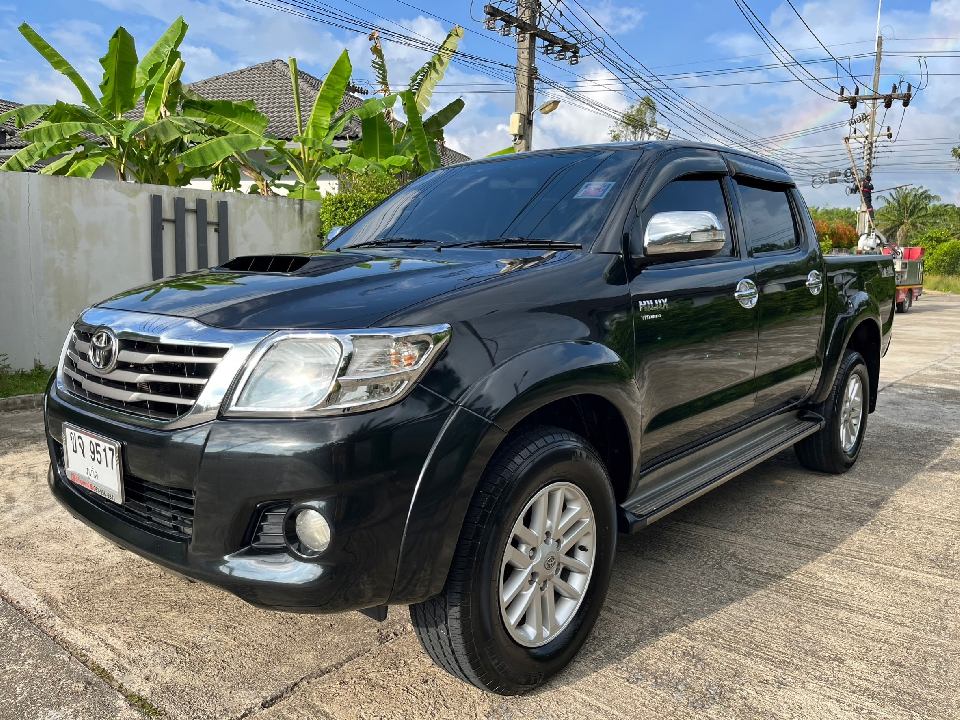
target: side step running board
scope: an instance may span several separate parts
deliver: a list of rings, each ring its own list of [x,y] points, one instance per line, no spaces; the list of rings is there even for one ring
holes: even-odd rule
[[[725,453],[704,459],[703,464],[679,476],[663,489],[625,502],[619,509],[619,531],[634,533],[756,465],[822,428],[825,422],[823,418],[813,413],[801,413],[799,417]]]

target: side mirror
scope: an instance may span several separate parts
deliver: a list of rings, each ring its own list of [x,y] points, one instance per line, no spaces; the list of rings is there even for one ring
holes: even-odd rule
[[[720,251],[725,246],[726,236],[718,218],[713,213],[706,211],[673,211],[654,214],[647,223],[643,240],[643,252],[648,261],[662,262],[700,257],[708,257]]]
[[[328,242],[332,241],[334,239],[343,231],[345,226],[335,226],[328,232],[326,238]]]

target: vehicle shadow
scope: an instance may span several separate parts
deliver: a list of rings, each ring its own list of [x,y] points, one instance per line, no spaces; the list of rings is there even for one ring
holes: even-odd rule
[[[902,410],[891,409],[871,415],[859,464],[846,475],[835,476],[808,471],[800,465],[791,449],[783,452],[633,536],[620,535],[613,577],[602,615],[584,649],[567,669],[538,692],[549,692],[614,666],[629,677],[632,668],[629,658],[641,650],[774,584],[827,555],[875,521],[885,503],[926,469],[941,471],[941,455],[956,442],[956,428],[930,429],[919,437],[916,428],[905,424]],[[960,392],[952,391],[950,400],[960,412]],[[760,617],[757,622],[776,622],[775,618]],[[798,604],[808,598],[797,597]]]

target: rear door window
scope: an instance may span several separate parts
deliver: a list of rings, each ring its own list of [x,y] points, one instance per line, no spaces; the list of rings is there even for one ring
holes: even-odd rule
[[[755,254],[793,250],[800,245],[800,238],[786,188],[768,185],[738,182],[738,191],[748,244]]]

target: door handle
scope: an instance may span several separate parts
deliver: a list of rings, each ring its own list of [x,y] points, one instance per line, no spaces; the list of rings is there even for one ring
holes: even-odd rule
[[[812,270],[808,275],[806,282],[806,286],[813,295],[819,295],[822,290],[823,284],[822,276],[820,272],[816,270]]]
[[[756,306],[758,300],[759,294],[756,284],[752,280],[746,279],[742,279],[737,285],[734,295],[738,302],[745,308],[750,309]]]

